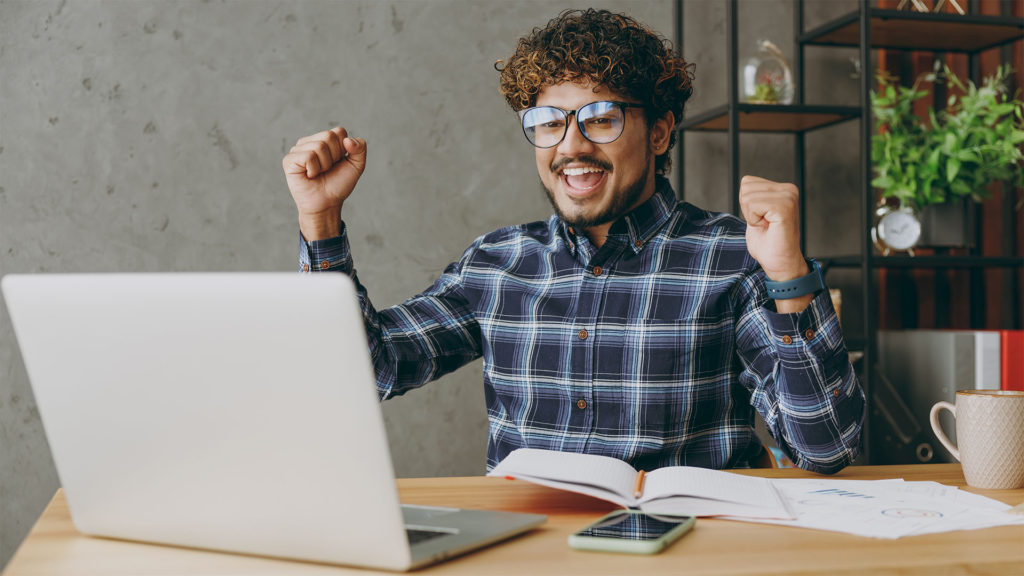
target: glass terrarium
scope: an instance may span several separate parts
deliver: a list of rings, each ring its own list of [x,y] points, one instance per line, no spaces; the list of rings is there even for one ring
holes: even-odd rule
[[[788,63],[779,48],[768,40],[758,41],[758,53],[748,60],[742,71],[742,91],[746,102],[754,104],[791,104],[793,100],[793,89],[792,76]]]

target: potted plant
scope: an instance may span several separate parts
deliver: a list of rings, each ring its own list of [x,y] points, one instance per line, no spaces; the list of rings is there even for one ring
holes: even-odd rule
[[[876,129],[871,150],[874,175],[872,185],[880,190],[883,204],[875,231],[877,244],[887,230],[883,221],[894,210],[904,214],[894,220],[912,223],[910,217],[918,218],[921,238],[910,245],[968,245],[971,235],[967,226],[950,226],[948,211],[963,218],[964,208],[989,196],[988,186],[996,181],[1013,182],[1018,186],[1024,185],[1024,101],[1007,93],[1005,82],[1012,69],[1005,65],[984,79],[980,88],[972,82],[964,83],[944,65],[937,63],[936,69],[919,77],[911,87],[899,86],[895,78],[882,72],[878,78],[878,89],[870,94]],[[914,102],[931,94],[922,87],[927,83],[946,83],[951,89],[946,108],[938,111],[929,106],[927,122],[914,113]],[[890,225],[888,229],[897,241],[906,244],[911,238],[896,238],[896,232],[908,230]]]

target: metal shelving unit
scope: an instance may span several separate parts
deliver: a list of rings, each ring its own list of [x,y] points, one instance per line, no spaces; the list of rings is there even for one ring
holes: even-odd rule
[[[860,117],[861,111],[860,107],[839,106],[791,105],[787,106],[738,103],[734,108],[738,111],[739,129],[742,132],[793,133],[808,132]],[[713,108],[684,120],[679,127],[684,131],[727,131],[730,105],[724,104]]]
[[[890,10],[867,7],[867,14],[870,24],[870,47],[874,49],[893,49],[941,52],[976,53],[1024,38],[1024,24],[1005,17],[969,14],[963,15],[941,13],[937,14]],[[860,46],[861,11],[857,10],[808,32],[797,35],[797,44],[804,45],[855,47]]]
[[[1024,268],[1024,257],[1007,256],[991,257],[978,255],[890,256],[876,255],[869,231],[874,216],[875,200],[871,185],[870,143],[873,130],[869,96],[873,75],[870,71],[871,50],[886,49],[960,53],[970,55],[969,75],[977,82],[979,53],[1024,38],[1024,18],[1009,17],[1006,5],[1001,16],[978,15],[978,0],[969,0],[968,15],[922,13],[874,8],[865,0],[860,0],[858,10],[804,32],[804,1],[795,0],[794,31],[796,54],[792,61],[795,103],[791,105],[755,105],[740,102],[738,92],[738,0],[726,0],[727,102],[682,120],[679,126],[677,161],[681,166],[685,159],[682,131],[724,132],[728,134],[728,166],[731,212],[738,214],[740,132],[789,133],[794,135],[794,184],[803,192],[805,188],[804,150],[806,133],[845,121],[860,120],[862,227],[861,253],[857,255],[820,258],[826,271],[832,268],[860,269],[862,278],[864,335],[847,337],[848,344],[862,345],[859,375],[870,405],[874,394],[878,297],[875,272],[884,269],[971,269],[976,278],[986,268]],[[805,46],[857,47],[864,71],[860,81],[861,103],[859,107],[805,105],[803,67]],[[681,50],[683,42],[683,0],[678,0],[676,7],[676,36]],[[865,459],[871,464],[871,417],[865,423]],[[801,226],[803,230],[805,207],[801,193]],[[684,184],[680,181],[679,192],[681,199],[685,194]],[[1012,251],[1012,243],[1004,242],[1004,251]],[[1004,216],[1004,224],[1013,220]]]
[[[1018,257],[955,256],[876,256],[872,258],[872,268],[1019,268],[1024,267],[1024,258]],[[861,267],[860,256],[821,258],[822,262],[828,263],[835,267]]]

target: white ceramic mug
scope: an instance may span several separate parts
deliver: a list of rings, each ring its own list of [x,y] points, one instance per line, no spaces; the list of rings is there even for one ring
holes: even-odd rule
[[[1018,391],[984,390],[961,390],[956,392],[956,405],[943,401],[936,403],[930,411],[930,422],[936,436],[946,449],[961,463],[967,484],[973,487],[996,489],[1011,489],[1024,487],[1024,392]],[[941,409],[948,409],[955,417],[958,446],[954,446],[942,430],[938,418]]]

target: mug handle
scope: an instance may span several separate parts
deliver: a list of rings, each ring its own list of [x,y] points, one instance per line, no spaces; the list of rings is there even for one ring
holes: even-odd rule
[[[960,462],[960,452],[943,432],[938,419],[939,414],[942,409],[948,409],[956,419],[956,406],[946,401],[941,401],[932,406],[930,413],[930,423],[934,433],[942,445]]]

